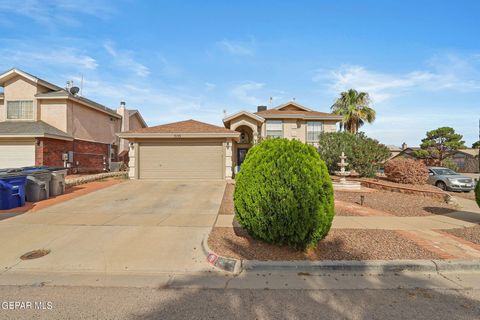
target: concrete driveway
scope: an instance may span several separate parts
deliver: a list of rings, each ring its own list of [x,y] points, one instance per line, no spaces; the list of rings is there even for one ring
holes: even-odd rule
[[[128,181],[51,207],[43,210],[0,221],[0,269],[14,271],[121,273],[125,272],[152,273],[195,272],[210,270],[201,248],[201,241],[209,232],[215,221],[226,184],[221,181],[184,182],[150,181]],[[52,253],[39,259],[23,261],[18,258],[23,254],[34,249],[50,249]]]

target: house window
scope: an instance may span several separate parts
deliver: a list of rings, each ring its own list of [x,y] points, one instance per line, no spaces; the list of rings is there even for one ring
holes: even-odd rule
[[[33,101],[7,101],[7,119],[12,120],[33,120],[34,118]]]
[[[267,120],[266,123],[266,136],[269,137],[278,138],[282,138],[283,136],[283,124],[282,120]]]
[[[307,142],[319,142],[319,137],[323,130],[323,123],[318,121],[311,121],[307,122]]]

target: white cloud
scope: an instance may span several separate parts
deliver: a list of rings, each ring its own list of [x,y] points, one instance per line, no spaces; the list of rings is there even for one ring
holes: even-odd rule
[[[150,73],[149,68],[142,64],[136,61],[132,58],[132,54],[128,51],[120,51],[114,48],[114,45],[110,42],[104,43],[104,48],[113,59],[113,62],[120,67],[126,68],[133,72],[140,77],[147,77]]]
[[[216,85],[212,83],[208,82],[205,82],[204,84],[206,89],[205,90],[209,92],[210,91],[214,90],[216,87]]]
[[[142,115],[150,125],[184,120],[192,118],[198,120],[212,123],[212,119],[220,126],[223,108],[225,107],[210,102],[208,97],[200,95],[196,95],[178,91],[171,87],[159,89],[150,85],[145,81],[137,81],[133,82],[116,80],[108,81],[99,76],[93,76],[90,78],[87,77],[82,80],[84,84],[82,94],[86,97],[107,105],[113,108],[117,107],[120,101],[126,101],[128,108],[137,108],[141,110]],[[70,75],[65,78],[71,79],[76,83],[82,81],[80,77],[74,75]]]
[[[264,87],[264,83],[250,81],[239,84],[232,89],[231,90],[231,94],[240,101],[247,104],[257,106],[255,105],[260,105],[262,100],[258,99],[252,92],[257,92]]]
[[[359,90],[368,92],[374,101],[379,102],[410,92],[417,90],[430,91],[453,90],[463,92],[480,91],[480,59],[475,55],[467,57],[460,57],[453,55],[439,55],[429,61],[428,69],[409,72],[400,74],[381,72],[370,70],[365,67],[356,65],[345,65],[333,70],[317,70],[313,80],[317,82],[326,80],[329,91],[337,94],[342,91],[352,88]]]
[[[234,55],[245,56],[253,56],[254,54],[254,44],[253,40],[249,42],[230,40],[225,39],[221,41],[218,44],[223,51],[230,54]]]
[[[74,25],[76,26],[80,24],[78,17],[80,15],[87,15],[99,18],[107,18],[113,13],[113,7],[106,1],[98,0],[94,1],[82,0],[40,0],[18,1],[13,2],[10,0],[0,0],[0,13],[5,13],[4,19],[8,19],[9,14],[14,14],[24,16],[31,19],[37,23],[45,26],[52,27],[59,25]]]
[[[4,67],[10,68],[19,65],[35,66],[40,65],[61,66],[75,69],[86,70],[95,70],[98,66],[98,62],[91,56],[84,54],[73,48],[52,48],[48,51],[44,51],[40,48],[33,50],[23,50],[26,48],[21,47],[14,49],[0,49],[0,56],[8,58],[8,62],[12,64]],[[5,58],[3,62],[7,61]]]

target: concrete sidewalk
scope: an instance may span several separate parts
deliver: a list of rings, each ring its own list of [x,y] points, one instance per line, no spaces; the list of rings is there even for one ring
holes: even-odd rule
[[[385,216],[335,216],[332,225],[332,229],[373,229],[396,230],[420,230],[443,229],[449,229],[476,226],[480,221],[480,214],[471,212],[461,211],[442,215],[438,215],[409,217]],[[219,215],[215,227],[230,227],[239,226],[234,219],[234,215]]]

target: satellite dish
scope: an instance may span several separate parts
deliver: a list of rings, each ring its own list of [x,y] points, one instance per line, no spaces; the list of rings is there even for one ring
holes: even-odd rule
[[[79,87],[74,86],[69,89],[70,93],[74,95],[78,94],[80,90]]]

